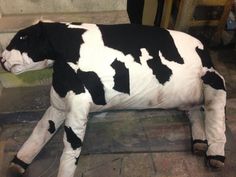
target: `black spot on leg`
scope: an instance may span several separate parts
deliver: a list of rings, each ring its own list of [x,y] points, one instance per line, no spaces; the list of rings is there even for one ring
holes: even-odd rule
[[[204,83],[204,84],[209,85],[213,88],[219,90],[224,90],[224,91],[226,90],[225,87],[223,79],[218,75],[215,72],[207,71],[205,75],[201,77]]]
[[[49,127],[48,131],[52,134],[56,131],[55,124],[52,120],[47,121],[49,122]]]
[[[201,106],[200,109],[201,112],[204,112],[205,110],[203,106]]]
[[[158,55],[158,57],[156,58],[154,58],[147,61],[148,66],[152,69],[153,73],[156,77],[159,82],[163,85],[168,81],[169,81],[172,74],[172,70],[166,66],[167,65],[162,64],[161,60]]]
[[[82,146],[82,142],[80,138],[78,137],[77,136],[74,132],[71,127],[64,126],[66,134],[67,140],[71,145],[72,149],[75,150],[78,148],[80,148]]]
[[[121,62],[116,59],[111,65],[114,70],[115,70],[114,81],[114,85],[113,89],[117,90],[117,91],[125,93],[130,94],[130,89],[129,85],[130,87],[129,78],[129,71],[125,66],[125,64]]]

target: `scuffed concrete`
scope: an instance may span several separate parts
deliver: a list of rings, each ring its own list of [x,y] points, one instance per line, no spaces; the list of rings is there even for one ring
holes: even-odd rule
[[[27,14],[33,14],[54,13],[60,13],[87,12],[94,12],[109,11],[122,10],[126,10],[126,8],[127,0],[121,0],[117,1],[111,0],[74,0],[69,1],[67,0],[52,0],[48,1],[42,0],[12,0],[10,1],[0,0],[0,9],[2,9],[2,14],[6,15]]]

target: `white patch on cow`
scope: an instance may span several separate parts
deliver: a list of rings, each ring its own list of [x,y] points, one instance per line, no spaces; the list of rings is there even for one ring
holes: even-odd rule
[[[123,55],[119,57],[118,55],[117,60],[121,61],[121,62],[125,63],[126,68],[129,68],[130,66],[131,65],[135,62],[133,56],[130,54],[124,56],[123,52],[122,54]]]
[[[79,69],[79,65],[77,64],[72,63],[74,62],[67,62],[67,63],[75,72],[76,74],[78,70]]]
[[[197,66],[201,65],[201,61],[199,56],[196,51],[196,47],[200,48],[198,49],[202,49],[204,48],[203,45],[198,39],[194,38],[194,37],[182,32],[170,30],[168,30],[174,41],[175,45],[177,49],[184,61],[184,65],[197,65]]]
[[[140,61],[141,61],[141,65],[144,67],[148,67],[147,62],[147,60],[153,59],[153,56],[150,56],[148,52],[145,48],[141,48],[140,50],[141,52]]]
[[[64,112],[68,112],[70,110],[66,109],[65,98],[60,97],[56,91],[55,91],[53,87],[51,87],[50,94],[50,102],[53,107],[60,111]]]
[[[110,89],[114,87],[114,81],[113,76],[115,75],[115,71],[114,70],[111,66],[112,62],[119,56],[115,54],[117,53],[121,53],[122,52],[105,47],[102,38],[102,36],[99,29],[96,25],[87,24],[83,24],[81,25],[69,25],[68,27],[72,28],[76,28],[87,29],[87,30],[82,36],[84,42],[80,47],[80,55],[79,62],[76,64],[69,63],[70,66],[76,71],[77,71],[79,67],[81,70],[85,72],[92,71],[96,73],[99,77],[104,85],[105,95],[106,98],[113,97],[117,94],[115,90],[111,91],[106,89]]]
[[[190,65],[187,61],[186,64],[179,64],[172,61],[169,61],[165,59],[161,52],[159,52],[159,55],[161,59],[162,63],[172,70],[172,75],[169,82],[166,83],[164,87],[165,91],[163,93],[164,97],[169,97],[168,101],[165,104],[174,107],[178,107],[182,109],[184,109],[190,106],[196,105],[200,103],[202,99],[202,82],[201,77],[202,73],[201,66],[201,62],[195,62],[195,64]],[[197,58],[193,60],[201,60]],[[191,55],[194,56],[194,54]]]
[[[92,47],[100,46],[104,46],[104,44],[102,38],[102,34],[101,34],[99,29],[97,25],[93,24],[90,24],[84,23],[80,25],[68,24],[68,28],[76,28],[88,30],[82,35],[83,41],[84,41]],[[102,39],[100,40],[97,39]]]
[[[14,49],[10,51],[6,50],[4,51],[2,55],[3,59],[7,60],[6,61],[9,65],[10,66],[18,64],[23,64],[23,61],[22,56],[20,51]]]
[[[99,77],[104,85],[105,95],[107,101],[107,105],[103,106],[94,106],[91,111],[96,111],[103,110],[111,108],[121,109],[126,107],[135,108],[139,109],[148,107],[150,102],[156,95],[152,92],[156,92],[158,85],[160,85],[155,77],[152,73],[152,71],[146,64],[144,66],[134,61],[133,55],[126,55],[121,51],[105,46],[103,42],[101,33],[99,29],[96,25],[84,24],[80,25],[69,25],[69,27],[88,29],[82,36],[84,42],[80,48],[80,58],[77,64],[69,64],[76,72],[79,67],[83,71],[92,71],[96,73]],[[130,95],[119,92],[113,89],[114,85],[114,80],[115,70],[111,66],[112,62],[116,59],[124,63],[126,68],[128,68],[130,77]],[[147,60],[153,58],[149,54],[146,49],[142,48],[143,53],[142,58],[143,64]]]
[[[150,56],[146,48],[140,49],[141,53],[140,60],[141,64],[135,62],[133,56],[129,54],[126,55],[121,51],[105,46],[103,42],[101,33],[99,29],[96,25],[86,24],[80,25],[70,25],[67,27],[73,28],[77,28],[86,29],[87,31],[82,35],[84,43],[80,46],[80,58],[78,64],[70,63],[68,64],[74,69],[75,73],[79,68],[83,71],[92,71],[96,73],[99,77],[104,85],[105,95],[107,101],[107,105],[103,106],[94,106],[92,111],[96,111],[103,110],[111,108],[120,109],[129,107],[130,108],[140,109],[154,107],[161,107],[159,108],[172,107],[178,105],[179,101],[179,97],[176,97],[175,92],[172,96],[177,98],[175,100],[171,99],[167,96],[172,88],[175,83],[169,84],[169,88],[165,87],[161,85],[153,74],[151,69],[147,66],[147,60],[153,59],[153,56]],[[116,59],[124,63],[126,67],[129,71],[130,81],[130,95],[119,92],[113,89],[114,85],[114,80],[115,70],[111,66],[112,62]],[[172,69],[172,70],[176,70],[176,66],[180,67],[179,64],[174,62],[170,62],[163,58],[162,57],[162,62]],[[173,64],[173,67],[169,66]],[[183,81],[180,83],[183,84]]]

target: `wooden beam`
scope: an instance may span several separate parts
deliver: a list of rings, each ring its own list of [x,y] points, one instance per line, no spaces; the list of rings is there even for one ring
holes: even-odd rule
[[[227,2],[229,0],[198,0],[198,5],[214,6],[224,6]]]
[[[173,0],[167,0],[166,2],[165,0],[164,6],[162,18],[161,23],[161,27],[166,28],[168,28],[170,20],[171,13],[173,2]]]
[[[189,27],[190,23],[191,19],[192,20],[195,7],[196,7],[197,3],[198,0],[181,0],[180,3],[178,11],[178,13],[175,26],[174,28],[177,30],[183,31],[187,31]]]
[[[190,22],[190,26],[207,26],[205,25],[210,26],[218,26],[219,22],[219,20],[193,20]]]

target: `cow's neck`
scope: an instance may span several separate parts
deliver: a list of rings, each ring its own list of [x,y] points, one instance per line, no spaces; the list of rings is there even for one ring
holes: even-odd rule
[[[56,61],[65,62],[71,62],[76,63],[80,56],[80,52],[79,54],[81,44],[83,43],[82,35],[85,31],[84,29],[72,28],[68,28],[68,25],[63,23],[44,23],[44,29],[49,40],[50,48],[52,48],[52,50],[51,59]]]

